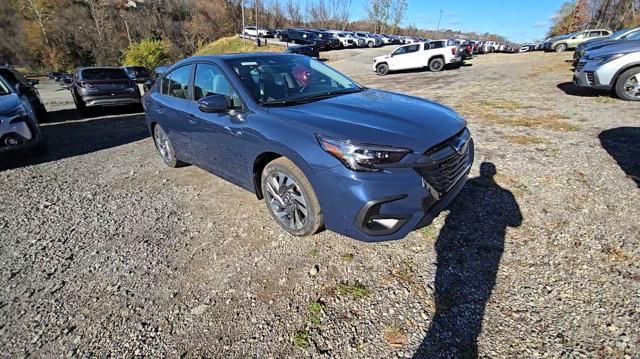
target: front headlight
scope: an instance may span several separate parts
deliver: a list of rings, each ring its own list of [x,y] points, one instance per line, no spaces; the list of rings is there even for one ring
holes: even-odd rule
[[[317,139],[324,150],[339,160],[348,168],[355,171],[381,171],[383,166],[397,163],[409,153],[413,151],[405,148],[400,148],[378,145],[363,144],[344,140],[329,138],[317,135]]]
[[[621,54],[615,54],[603,56],[595,57],[591,58],[591,60],[596,61],[603,64],[606,63],[607,63],[622,57],[627,54],[619,53]]]

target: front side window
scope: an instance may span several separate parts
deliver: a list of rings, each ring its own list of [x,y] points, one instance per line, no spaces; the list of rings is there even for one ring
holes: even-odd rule
[[[573,38],[577,39],[581,39],[586,37],[587,36],[587,32],[583,32],[578,34]]]
[[[307,57],[274,55],[251,58],[244,57],[225,60],[234,70],[241,81],[256,102],[262,105],[284,105],[356,92],[363,91],[361,87],[343,75],[320,62]]]
[[[243,106],[235,90],[221,71],[217,66],[210,64],[197,64],[194,83],[194,100],[196,101],[207,96],[214,95],[222,95],[227,98],[230,108],[238,108]]]
[[[163,90],[163,94],[173,97],[184,99],[189,99],[189,92],[188,88],[192,65],[187,65],[174,70],[170,73],[165,76],[162,84]]]

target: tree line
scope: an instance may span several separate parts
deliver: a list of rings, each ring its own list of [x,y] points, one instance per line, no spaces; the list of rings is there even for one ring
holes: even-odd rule
[[[608,28],[614,30],[625,28],[640,26],[640,0],[576,0],[574,1],[566,1],[555,14],[552,19],[553,23],[548,34],[550,36],[554,36],[577,31],[589,28]]]
[[[167,46],[168,58],[174,60],[192,55],[199,48],[215,40],[241,31],[243,9],[246,24],[278,29],[293,27],[359,30],[395,34],[405,34],[430,37],[468,37],[504,41],[500,36],[492,34],[466,34],[452,30],[432,31],[421,30],[412,25],[401,26],[408,7],[408,0],[372,0],[367,3],[366,19],[351,21],[352,0],[117,0],[1,0],[0,5],[0,40],[0,63],[9,63],[36,69],[61,70],[90,65],[119,65],[126,50],[144,40],[159,40]]]

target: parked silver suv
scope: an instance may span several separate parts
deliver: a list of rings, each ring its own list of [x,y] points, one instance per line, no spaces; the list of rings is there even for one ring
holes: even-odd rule
[[[577,86],[582,87],[605,90],[613,90],[620,99],[631,101],[640,101],[640,41],[626,41],[607,46],[585,53],[576,68],[574,75],[574,82]]]

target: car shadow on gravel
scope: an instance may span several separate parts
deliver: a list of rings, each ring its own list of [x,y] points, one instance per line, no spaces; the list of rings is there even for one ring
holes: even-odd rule
[[[620,127],[603,131],[598,135],[602,146],[616,161],[620,167],[637,185],[640,189],[640,127]]]
[[[586,88],[581,88],[577,86],[571,82],[565,82],[557,85],[557,88],[561,90],[566,94],[571,96],[592,97],[596,97],[601,96],[606,93],[599,91],[593,90]]]
[[[120,110],[101,113],[109,116],[83,119],[69,116],[73,110],[61,110],[59,115],[56,110],[49,113],[52,119],[57,120],[65,119],[67,121],[44,124],[40,126],[48,149],[48,154],[36,155],[26,151],[0,155],[0,171],[15,168],[49,162],[85,154],[122,145],[150,137],[145,124],[145,114],[129,114],[112,115],[120,113]]]
[[[496,278],[504,248],[505,234],[508,227],[519,227],[523,221],[518,203],[510,191],[499,186],[493,179],[497,172],[494,163],[485,162],[480,165],[480,176],[470,179],[458,197],[449,207],[449,213],[435,243],[437,255],[437,267],[434,286],[435,313],[427,333],[414,358],[478,358],[477,339],[481,332],[485,308],[496,282]]]

